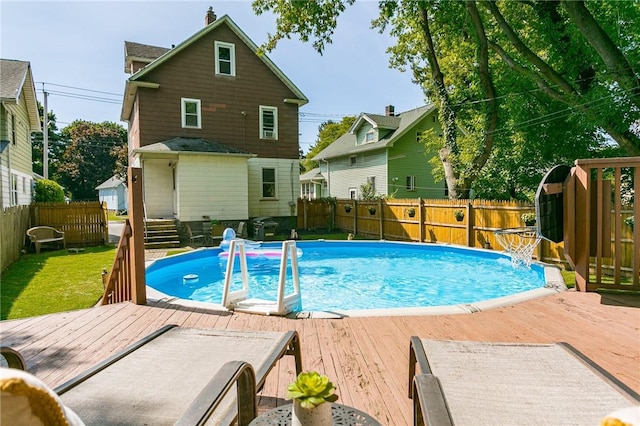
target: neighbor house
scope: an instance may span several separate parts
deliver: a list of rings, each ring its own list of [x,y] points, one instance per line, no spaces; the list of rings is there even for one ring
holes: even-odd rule
[[[281,217],[294,215],[299,183],[298,108],[308,102],[307,98],[228,16],[218,18],[210,8],[205,17],[205,27],[180,44],[169,49],[125,41],[125,72],[132,74],[126,83],[121,118],[129,125],[130,164],[143,169],[145,210],[148,218],[172,218],[182,222],[201,221],[204,216],[223,221],[244,220],[259,216]]]
[[[302,198],[310,200],[319,198],[323,196],[323,190],[326,189],[327,182],[321,172],[319,167],[311,170],[300,175],[300,198]]]
[[[30,63],[26,61],[0,59],[0,207],[6,207],[18,205],[27,205],[32,202],[33,190],[32,146],[31,134],[42,130],[37,104],[35,88]]]
[[[101,203],[105,203],[108,210],[116,212],[128,211],[128,190],[124,179],[114,175],[106,181],[95,188],[98,190],[98,198]]]
[[[318,154],[313,159],[319,161],[320,166],[314,182],[324,189],[316,196],[361,199],[361,186],[368,183],[377,195],[392,195],[396,198],[446,198],[444,182],[435,183],[429,161],[430,157],[425,153],[425,147],[421,137],[424,131],[433,130],[438,136],[441,132],[436,106],[428,105],[395,115],[393,106],[386,106],[384,115],[362,113],[347,132]]]

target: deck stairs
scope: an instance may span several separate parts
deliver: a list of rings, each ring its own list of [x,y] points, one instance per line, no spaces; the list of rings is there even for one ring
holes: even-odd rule
[[[180,247],[180,241],[178,232],[175,221],[170,219],[147,219],[145,222],[145,249],[164,248],[175,248]]]

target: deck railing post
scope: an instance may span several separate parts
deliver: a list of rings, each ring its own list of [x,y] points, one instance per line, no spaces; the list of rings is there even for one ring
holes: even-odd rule
[[[128,171],[129,207],[129,219],[131,224],[132,230],[130,249],[131,287],[131,299],[133,303],[140,305],[146,304],[145,258],[144,247],[144,218],[142,198],[142,168],[129,167]]]

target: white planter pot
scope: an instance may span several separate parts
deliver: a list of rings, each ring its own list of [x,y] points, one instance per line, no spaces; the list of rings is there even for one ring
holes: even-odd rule
[[[332,403],[328,402],[323,403],[312,409],[306,409],[301,406],[299,401],[294,399],[292,411],[292,426],[332,426],[332,411],[331,413]]]

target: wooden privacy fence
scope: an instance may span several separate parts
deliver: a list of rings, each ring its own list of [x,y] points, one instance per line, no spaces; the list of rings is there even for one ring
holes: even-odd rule
[[[2,209],[2,214],[0,220],[0,271],[4,271],[10,265],[19,258],[24,247],[26,232],[30,227],[30,206],[16,206]]]
[[[334,228],[370,238],[403,241],[449,243],[471,247],[504,250],[495,238],[494,231],[507,228],[519,228],[525,226],[521,217],[523,213],[536,211],[532,203],[513,201],[462,200],[430,199],[393,199],[370,201],[338,199],[334,202],[323,200],[302,200],[298,200],[298,229]],[[556,244],[543,239],[533,255],[538,259],[547,262],[567,264],[562,243]],[[622,270],[631,270],[634,261],[632,229],[628,226],[622,226],[620,248]],[[633,207],[621,211],[622,218],[631,215]],[[611,211],[612,218],[617,214]],[[461,211],[463,217],[458,218]]]
[[[88,202],[52,203],[34,203],[32,210],[32,226],[50,226],[65,232],[66,246],[87,246],[107,244],[108,240],[108,220],[106,204],[98,201]]]

